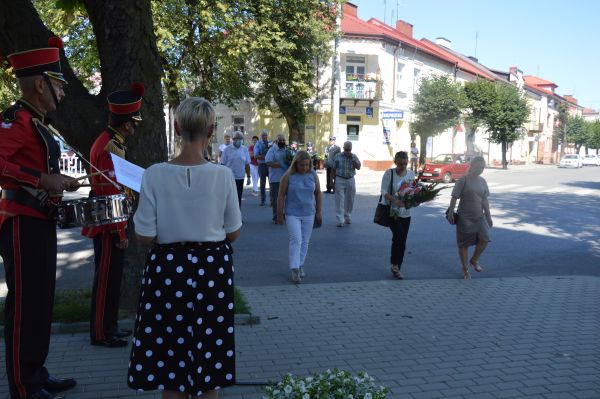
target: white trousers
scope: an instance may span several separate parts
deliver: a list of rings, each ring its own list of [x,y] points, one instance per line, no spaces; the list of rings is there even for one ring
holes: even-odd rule
[[[258,166],[259,165],[250,164],[250,169],[252,182],[253,188],[253,192],[258,192],[259,177]]]
[[[307,253],[309,243],[313,228],[315,215],[305,216],[297,216],[285,215],[287,228],[289,235],[289,268],[291,269],[303,267]]]
[[[336,177],[335,182],[335,193],[336,215],[337,223],[344,223],[345,220],[350,220],[356,191],[355,182],[354,178],[347,179]]]

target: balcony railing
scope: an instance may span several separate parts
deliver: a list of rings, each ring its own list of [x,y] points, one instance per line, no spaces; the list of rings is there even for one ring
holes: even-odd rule
[[[343,98],[356,99],[366,99],[373,100],[378,99],[376,96],[376,91],[374,90],[368,89],[370,90],[343,90],[342,96]]]
[[[534,131],[539,132],[543,131],[544,127],[544,125],[543,123],[533,122],[529,122],[529,123],[527,126],[527,130],[530,131]]]
[[[355,73],[353,74],[347,73],[346,76],[346,81],[359,82],[376,82],[380,80],[380,77],[376,74],[372,73],[364,74],[359,74]]]

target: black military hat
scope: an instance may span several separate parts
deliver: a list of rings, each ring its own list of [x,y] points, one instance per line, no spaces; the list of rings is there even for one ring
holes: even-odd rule
[[[142,99],[145,89],[144,85],[141,83],[133,83],[129,90],[123,90],[112,92],[107,98],[109,110],[112,113],[126,119],[129,118],[140,122],[142,119],[140,111]]]
[[[60,62],[60,55],[59,50],[63,48],[63,44],[61,39],[57,37],[50,37],[48,40],[48,47],[24,51],[11,54],[7,57],[17,77],[23,77],[39,75],[46,75],[67,84],[62,73]]]

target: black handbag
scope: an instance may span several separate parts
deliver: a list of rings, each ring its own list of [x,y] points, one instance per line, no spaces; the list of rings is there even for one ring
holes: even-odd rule
[[[389,227],[391,223],[391,219],[390,214],[391,210],[390,205],[386,205],[381,203],[382,195],[380,195],[378,204],[377,205],[373,221],[377,224],[385,227]],[[393,169],[390,169],[391,176],[390,181],[390,186],[388,192],[392,196],[393,173]]]
[[[459,218],[459,214],[457,212],[453,212],[453,219],[454,223],[451,223],[454,225],[458,223]],[[448,215],[449,211],[450,210],[446,209],[445,214],[446,218],[448,218]]]

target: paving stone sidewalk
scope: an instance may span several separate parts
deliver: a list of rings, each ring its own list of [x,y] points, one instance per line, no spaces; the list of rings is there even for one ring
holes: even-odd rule
[[[311,284],[242,288],[255,314],[261,317],[261,324],[236,328],[237,378],[239,382],[263,382],[289,372],[302,376],[335,367],[354,371],[365,370],[390,389],[390,399],[452,398],[538,398],[543,399],[600,398],[600,278],[579,276],[458,280],[426,280],[382,281],[358,283]],[[140,397],[159,398],[157,394],[137,394],[126,387],[125,379],[129,350],[89,347],[87,334],[53,335],[48,365],[54,375],[75,377],[80,385],[67,395],[67,399]],[[223,390],[222,398],[261,399],[260,389],[252,386],[238,386]],[[0,398],[6,397],[6,379],[4,369],[4,345],[0,349]]]

